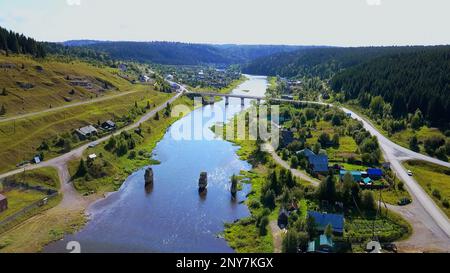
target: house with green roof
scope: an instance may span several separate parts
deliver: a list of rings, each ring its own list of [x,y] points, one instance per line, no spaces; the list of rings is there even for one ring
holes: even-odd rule
[[[325,236],[327,235],[322,234],[317,238],[313,241],[308,242],[308,247],[307,252],[312,253],[329,253],[333,252],[334,248],[334,243],[331,237]]]

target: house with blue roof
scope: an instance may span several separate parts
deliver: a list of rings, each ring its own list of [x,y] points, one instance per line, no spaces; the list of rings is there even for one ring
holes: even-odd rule
[[[299,151],[298,150],[297,154],[302,154],[308,159],[309,165],[313,172],[318,173],[327,173],[329,169],[328,166],[328,156],[326,155],[321,154],[317,155],[311,150],[307,148],[304,149]]]
[[[308,158],[309,163],[312,170],[316,173],[327,173],[329,169],[328,168],[328,156],[326,155],[321,155],[313,155]]]
[[[334,247],[334,243],[331,237],[325,236],[327,235],[321,234],[318,239],[317,237],[314,241],[309,241],[308,246],[307,252],[312,253],[328,253],[333,252]]]
[[[354,171],[340,170],[339,175],[341,181],[346,173],[350,173],[352,176],[354,181],[357,182],[361,182],[363,178],[363,173],[360,171]]]
[[[308,217],[312,217],[314,219],[316,226],[317,230],[322,231],[324,231],[327,225],[331,225],[332,228],[334,233],[339,234],[343,234],[344,230],[344,217],[342,214],[322,213],[315,211],[307,211]]]
[[[382,178],[383,172],[381,169],[377,168],[371,168],[367,169],[367,174],[370,178],[374,180],[378,180]]]

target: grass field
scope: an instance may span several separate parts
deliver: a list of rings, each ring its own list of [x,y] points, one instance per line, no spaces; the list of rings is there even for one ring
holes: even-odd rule
[[[0,96],[0,105],[4,105],[7,111],[5,116],[12,116],[46,109],[59,106],[66,105],[72,102],[85,101],[94,98],[108,95],[131,89],[133,85],[115,74],[113,68],[101,68],[82,62],[75,61],[66,63],[48,58],[42,60],[38,60],[25,55],[8,56],[0,55],[0,64],[9,68],[0,68],[0,93],[5,87],[7,91],[7,96]],[[89,87],[76,86],[81,80],[90,83]]]
[[[24,172],[8,177],[9,180],[14,180],[18,182],[22,182],[32,186],[42,186],[46,188],[57,190],[60,188],[59,177],[56,169],[49,167],[45,167],[37,169],[31,170]]]
[[[413,172],[413,177],[432,198],[435,202],[444,212],[450,218],[450,206],[448,206],[448,202],[450,202],[450,169],[436,165],[431,163],[420,161],[408,161],[404,163],[405,167]],[[447,205],[445,205],[445,201],[447,201]]]
[[[41,192],[33,190],[27,190],[13,189],[2,194],[7,197],[8,201],[8,209],[0,213],[0,221],[18,212],[29,205],[33,203],[43,199],[46,195]]]
[[[144,107],[148,100],[152,106],[154,104],[158,105],[169,98],[172,95],[151,90],[149,87],[141,86],[137,86],[138,91],[129,95],[114,98],[92,104],[85,105],[59,110],[55,112],[40,114],[32,117],[9,122],[0,123],[0,156],[3,160],[0,163],[0,173],[15,168],[16,164],[25,160],[29,160],[37,153],[37,149],[44,140],[48,140],[64,134],[72,134],[75,129],[90,124],[97,124],[98,121],[104,121],[108,119],[115,120],[115,117],[120,117],[128,114],[133,107],[136,101],[140,107]],[[44,157],[48,159],[59,154],[59,151],[51,150],[44,153]]]

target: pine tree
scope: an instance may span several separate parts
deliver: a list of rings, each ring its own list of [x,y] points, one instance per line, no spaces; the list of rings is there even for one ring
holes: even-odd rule
[[[2,106],[0,109],[0,116],[3,115],[7,114],[6,113],[6,109],[3,103]]]
[[[82,159],[81,158],[76,174],[77,177],[82,177],[87,173],[87,169],[85,161]]]

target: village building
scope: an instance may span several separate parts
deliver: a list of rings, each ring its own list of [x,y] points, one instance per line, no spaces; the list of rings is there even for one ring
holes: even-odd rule
[[[6,210],[7,208],[8,210],[8,202],[7,197],[1,194],[0,195],[0,213]]]
[[[323,154],[316,155],[313,151],[307,148],[304,149],[299,151],[298,150],[297,154],[303,154],[307,159],[309,163],[309,166],[314,173],[319,173],[324,174],[328,172],[329,171],[328,162],[328,156]]]
[[[369,168],[368,170],[367,168],[367,173],[368,177],[369,177],[373,180],[377,180],[381,179],[383,175],[383,171],[381,169],[377,168]]]
[[[337,234],[342,235],[344,231],[344,217],[342,214],[322,213],[315,211],[307,211],[308,217],[312,217],[314,219],[317,229],[318,230],[323,232],[327,226],[327,225],[331,225],[333,232],[333,233]]]
[[[327,235],[322,234],[317,238],[313,241],[308,242],[308,247],[307,252],[312,253],[329,253],[333,252],[334,247],[334,243],[331,237],[325,236]]]
[[[75,130],[75,132],[79,137],[81,139],[85,139],[97,134],[98,133],[97,129],[93,126],[91,125],[87,125],[89,126],[82,127],[78,129]]]
[[[104,130],[108,131],[113,130],[116,128],[116,124],[112,121],[110,120],[108,120],[106,121],[101,124],[101,128]]]

